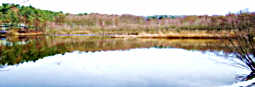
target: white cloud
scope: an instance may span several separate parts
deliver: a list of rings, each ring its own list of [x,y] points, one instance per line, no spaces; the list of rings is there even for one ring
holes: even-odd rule
[[[87,12],[89,13],[94,12],[112,14],[124,14],[126,13],[138,15],[153,15],[157,14],[182,15],[195,15],[210,14],[208,15],[217,14],[225,14],[229,12],[236,12],[243,9],[248,8],[251,10],[249,11],[255,11],[255,7],[252,5],[253,1],[251,0],[31,0],[29,1],[21,4],[29,5],[30,4],[38,8],[51,10],[58,11],[62,11],[72,13],[76,13]],[[3,2],[16,2],[21,3],[21,1],[19,0],[3,0]]]

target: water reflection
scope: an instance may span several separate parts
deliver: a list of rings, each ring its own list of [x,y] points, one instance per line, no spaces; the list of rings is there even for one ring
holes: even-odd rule
[[[19,37],[14,37],[10,38],[4,37],[0,37],[0,46],[13,46],[15,44],[16,46],[16,44],[20,45],[24,45],[30,41],[26,40],[26,36],[25,38]]]
[[[213,56],[207,55],[212,52],[201,53],[200,51],[188,51],[183,49],[169,48],[142,48],[138,49],[134,49],[123,51],[112,51],[90,52],[80,52],[78,51],[67,53],[63,55],[57,55],[46,57],[35,62],[28,62],[15,67],[10,67],[10,71],[0,72],[0,77],[9,79],[0,79],[0,86],[7,87],[23,86],[30,87],[38,86],[45,87],[69,87],[73,86],[78,87],[89,87],[87,86],[97,87],[164,87],[217,87],[225,85],[230,85],[236,81],[235,78],[236,74],[241,71],[246,71],[246,70],[213,61],[210,59],[223,59],[218,56]],[[15,82],[15,84],[11,83]]]
[[[253,79],[255,76],[255,63],[254,59],[255,53],[255,45],[254,36],[252,35],[247,35],[247,36],[229,40],[230,42],[229,46],[227,46],[230,50],[231,48],[232,55],[229,56],[227,53],[228,57],[232,57],[232,58],[234,57],[242,61],[243,62],[242,64],[238,63],[240,64],[236,63],[239,65],[245,67],[250,70],[250,74],[249,74],[246,76],[241,77],[243,81],[244,80],[250,80],[252,79],[252,81],[250,81],[250,83],[246,85],[246,87],[250,87],[255,86],[255,80],[253,80]]]
[[[122,38],[109,38],[105,37],[89,36],[62,36],[52,37],[38,36],[36,37],[11,37],[3,38],[2,42],[5,42],[4,41],[9,43],[9,45],[5,44],[0,45],[0,66],[3,65],[12,65],[30,61],[35,61],[44,57],[45,57],[58,54],[63,54],[67,52],[71,52],[76,50],[80,51],[91,52],[109,50],[124,50],[133,48],[137,48],[160,47],[168,47],[183,48],[191,50],[210,50],[208,49],[215,50],[221,50],[223,44],[219,44],[217,40],[178,40],[156,39],[138,39],[132,38],[128,39]],[[24,44],[19,44],[22,42]]]
[[[147,86],[158,87],[167,87],[171,86],[178,87],[205,87],[203,86],[211,87],[229,85],[233,86],[233,83],[237,81],[236,77],[240,77],[240,74],[246,74],[242,77],[242,81],[254,78],[254,67],[255,65],[253,61],[254,57],[254,41],[249,37],[228,40],[186,39],[148,39],[126,38],[112,38],[96,36],[47,36],[25,37],[1,37],[0,54],[0,76],[4,78],[11,78],[0,80],[0,86],[6,87],[21,86],[27,87],[42,86],[52,87],[73,86],[79,87],[90,86],[102,86],[117,87],[122,86],[149,87]],[[252,86],[254,81],[253,82],[245,86]],[[29,80],[33,82],[27,82],[26,80]],[[18,82],[13,85],[12,82]],[[30,77],[30,79],[25,78]]]

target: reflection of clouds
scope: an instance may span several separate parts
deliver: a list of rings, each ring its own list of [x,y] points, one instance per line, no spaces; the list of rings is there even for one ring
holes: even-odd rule
[[[219,59],[222,57],[214,56],[209,56],[198,51],[188,51],[181,49],[170,48],[166,49],[161,49],[151,48],[149,49],[134,49],[126,51],[115,51],[87,52],[77,52],[67,53],[63,55],[57,55],[44,58],[39,60],[34,63],[30,62],[19,65],[16,70],[11,70],[5,73],[0,73],[0,77],[9,77],[8,81],[16,81],[18,82],[12,85],[15,86],[22,84],[26,84],[31,87],[35,85],[41,85],[43,84],[47,86],[65,86],[71,84],[75,86],[82,86],[113,87],[146,87],[150,86],[155,87],[205,87],[203,86],[211,87],[232,84],[235,80],[235,72],[241,70],[229,65],[215,63],[215,61],[209,60],[212,58]],[[3,83],[0,78],[0,87],[2,83],[3,84],[9,85],[8,82]],[[26,78],[29,78],[29,82],[26,83]],[[59,66],[58,63],[62,63]],[[33,76],[31,79],[31,74]]]

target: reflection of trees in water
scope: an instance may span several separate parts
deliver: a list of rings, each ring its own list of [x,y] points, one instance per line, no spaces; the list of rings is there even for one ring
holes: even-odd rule
[[[10,46],[0,46],[0,66],[9,65],[13,65],[22,63],[30,61],[35,61],[42,58],[53,55],[59,54],[63,54],[67,52],[71,52],[76,50],[81,51],[88,52],[88,51],[92,52],[104,50],[121,50],[133,48],[150,47],[155,44],[154,43],[146,44],[146,42],[142,42],[136,39],[113,39],[109,38],[91,37],[63,37],[40,37],[36,38],[28,39],[28,42],[24,45],[12,43],[14,44]],[[15,39],[16,42],[19,39]],[[22,40],[24,39],[23,37]]]
[[[60,53],[60,52],[55,45],[51,47],[46,44],[45,38],[37,37],[38,38],[31,37],[33,38],[20,38],[13,40],[8,40],[13,43],[12,45],[2,46],[0,46],[0,66],[11,65],[22,63],[30,61],[35,61],[42,58],[46,56],[54,55]],[[27,41],[27,43],[25,44],[19,44],[15,43],[18,41]]]
[[[196,40],[169,40],[147,39],[125,39],[121,38],[114,39],[110,38],[90,37],[60,37],[38,37],[30,39],[29,38],[7,39],[13,42],[18,41],[28,41],[25,45],[18,44],[14,44],[11,46],[0,46],[0,71],[7,65],[13,65],[22,63],[30,61],[36,61],[45,57],[58,54],[63,54],[67,52],[71,52],[76,50],[81,51],[90,51],[95,52],[93,51],[108,50],[118,50],[134,48],[138,48],[155,47],[162,48],[169,47],[180,48],[202,50],[222,50],[222,44],[227,44],[225,48],[228,48],[226,53],[228,57],[233,59],[234,57],[242,61],[243,63],[238,62],[234,64],[245,67],[251,70],[251,74],[244,77],[246,81],[247,80],[253,78],[255,75],[255,64],[254,60],[255,50],[255,41],[252,36],[245,36],[247,37],[242,37],[235,39],[230,39],[227,43],[227,41],[204,41],[201,40],[198,44]],[[219,49],[214,46],[219,46]]]
[[[233,57],[238,59],[242,61],[244,63],[240,63],[236,62],[237,65],[244,67],[250,70],[252,72],[249,75],[244,77],[243,80],[249,80],[255,77],[255,64],[254,60],[255,56],[254,58],[255,52],[255,43],[254,39],[252,35],[249,35],[241,37],[234,39],[229,39],[229,43],[226,44],[226,47],[232,52],[230,53],[226,53],[226,56],[232,58],[233,58]]]
[[[212,50],[219,50],[218,46],[221,50],[223,45],[225,44],[221,43],[219,45],[219,41],[213,40],[190,40],[184,39],[186,40],[174,39],[175,40],[169,39],[142,39],[128,38],[130,39],[124,38],[118,38],[96,37],[69,36],[53,37],[48,37],[42,36],[40,37],[8,37],[7,40],[11,42],[26,41],[26,44],[15,44],[15,43],[11,46],[0,46],[0,65],[12,65],[21,63],[29,61],[35,61],[41,58],[57,54],[63,54],[67,52],[78,51],[89,52],[87,51],[92,52],[106,50],[124,50],[134,48],[142,48],[155,47],[153,46],[160,47],[169,47],[190,49],[203,50],[209,49]]]
[[[0,46],[0,67],[6,65],[13,65],[22,63],[30,61],[36,61],[39,59],[49,56],[59,54],[63,54],[67,52],[71,52],[77,50],[86,52],[90,51],[91,52],[105,50],[123,50],[133,48],[140,48],[155,47],[155,46],[160,48],[165,47],[183,48],[187,49],[206,50],[221,50],[226,42],[222,43],[224,41],[198,40],[172,40],[146,39],[134,39],[112,38],[90,37],[38,37],[34,38],[28,38],[8,39],[11,41],[27,41],[26,45],[16,44],[12,46]],[[252,71],[249,78],[254,76],[255,69],[255,65],[253,61],[254,56],[251,54],[254,54],[254,41],[251,36],[249,37],[244,37],[236,39],[231,39],[227,45],[228,51],[231,50],[235,57],[244,62],[246,64],[238,63],[242,67],[246,67]]]
[[[25,45],[14,44],[11,46],[7,46],[1,47],[0,52],[0,64],[3,65],[12,65],[29,61],[35,61],[46,56],[55,55],[53,54],[58,53],[56,47],[50,47],[44,46],[40,47],[41,43],[37,41],[33,41]]]
[[[236,40],[238,40],[235,44],[234,41],[230,40],[232,47],[231,46],[233,53],[234,51],[234,55],[239,59],[243,61],[249,68],[252,72],[255,72],[255,64],[253,58],[254,60],[254,55],[255,51],[254,46],[254,42],[253,37],[241,37]]]

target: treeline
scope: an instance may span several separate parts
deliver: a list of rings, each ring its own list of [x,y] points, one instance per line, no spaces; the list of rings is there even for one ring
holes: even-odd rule
[[[21,27],[26,28],[28,28],[25,30],[41,30],[41,31],[46,27],[49,22],[53,22],[60,23],[64,18],[64,14],[61,12],[53,12],[53,11],[37,9],[31,6],[23,6],[16,4],[11,4],[3,3],[0,7],[0,25],[7,27],[9,27],[6,29],[16,29]]]
[[[255,26],[255,13],[249,12],[251,13],[228,14],[224,16],[209,16],[205,15],[201,16],[174,16],[168,15],[146,16],[148,17],[142,16],[138,16],[126,14],[122,15],[112,15],[93,13],[88,14],[88,13],[73,14],[58,12],[53,12],[53,11],[37,9],[31,6],[23,6],[15,4],[3,4],[0,7],[0,25],[5,25],[12,26],[8,29],[14,29],[18,26],[26,26],[27,30],[34,30],[45,31],[46,33],[59,32],[63,32],[84,31],[89,33],[106,32],[111,32],[115,33],[122,32],[128,32],[132,33],[153,31],[158,32],[165,32],[171,30],[250,30],[254,30]],[[46,32],[46,28],[48,29]]]
[[[224,16],[219,15],[213,16],[204,15],[200,16],[169,16],[165,15],[153,16],[146,16],[148,17],[129,15],[118,15],[96,14],[87,14],[71,15],[67,15],[64,20],[62,25],[57,27],[53,26],[53,28],[72,29],[97,29],[99,28],[120,30],[131,29],[136,30],[140,29],[149,30],[166,29],[185,30],[241,30],[254,29],[255,27],[255,13],[242,13],[240,14],[228,14]]]
[[[167,15],[150,16],[146,17],[148,21],[150,21],[153,23],[157,23],[160,25],[166,25],[170,26],[170,28],[182,29],[195,30],[232,30],[236,29],[239,30],[250,29],[254,29],[255,27],[255,13],[253,12],[250,13],[246,12],[248,13],[232,14],[233,13],[223,16],[218,15],[214,16],[210,16],[206,15],[200,16],[165,16]]]
[[[145,20],[158,19],[162,19],[171,18],[172,19],[186,17],[183,15],[155,15],[153,16],[148,16],[144,17],[147,19]]]

